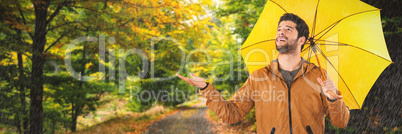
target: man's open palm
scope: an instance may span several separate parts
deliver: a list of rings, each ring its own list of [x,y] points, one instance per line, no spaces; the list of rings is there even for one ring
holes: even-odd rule
[[[199,88],[203,88],[207,85],[204,79],[204,78],[199,77],[194,75],[195,74],[190,73],[190,75],[194,78],[187,78],[182,76],[178,74],[176,74],[177,76],[191,85],[196,87]]]

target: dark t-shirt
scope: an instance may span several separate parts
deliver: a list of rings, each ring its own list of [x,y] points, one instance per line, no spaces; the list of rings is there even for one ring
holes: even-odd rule
[[[300,71],[301,67],[301,66],[297,69],[292,71],[288,71],[284,70],[279,67],[278,68],[283,77],[288,88],[290,89],[291,85],[293,81],[293,80],[299,71]]]

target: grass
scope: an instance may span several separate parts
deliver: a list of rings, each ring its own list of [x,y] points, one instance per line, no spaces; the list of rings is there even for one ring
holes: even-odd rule
[[[166,116],[173,114],[179,110],[187,108],[191,106],[200,102],[196,95],[192,95],[194,96],[190,96],[190,101],[188,101],[175,107],[166,107],[159,105],[157,105],[144,112],[140,113],[136,113],[130,112],[124,107],[126,103],[125,100],[119,99],[115,101],[110,101],[110,103],[100,107],[102,111],[98,111],[89,116],[80,118],[79,122],[81,124],[78,131],[74,132],[82,134],[97,133],[141,133],[145,131],[148,127],[150,125],[155,121],[159,120]],[[92,123],[92,125],[88,125],[88,123]],[[88,120],[94,121],[92,122]]]
[[[166,107],[161,106],[157,106],[153,107],[147,111],[142,113],[129,113],[124,116],[117,116],[100,123],[84,129],[82,129],[74,133],[86,134],[99,133],[99,132],[106,133],[141,133],[146,130],[149,125],[155,120],[156,120],[166,113],[167,113],[173,110],[171,109]]]
[[[197,95],[190,96],[189,101],[183,103],[174,107],[169,107],[158,105],[156,105],[144,112],[138,113],[132,112],[126,107],[128,103],[128,99],[110,94],[101,99],[106,102],[108,102],[96,108],[98,109],[85,116],[78,116],[77,131],[73,133],[83,134],[104,133],[143,133],[152,123],[161,119],[166,116],[173,114],[182,109],[190,107],[197,103],[201,102]],[[11,131],[7,129],[7,126],[0,125],[0,133],[10,133]],[[65,133],[64,129],[56,132],[57,133]],[[73,132],[67,132],[67,134],[71,134]]]

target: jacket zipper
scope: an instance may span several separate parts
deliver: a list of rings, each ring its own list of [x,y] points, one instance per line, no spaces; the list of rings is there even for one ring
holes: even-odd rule
[[[280,77],[274,73],[273,73],[266,67],[265,67],[267,70],[268,71],[275,75],[276,76],[284,82],[286,87],[288,88],[288,101],[289,117],[289,122],[290,134],[292,134],[292,125],[291,110],[291,92],[289,87],[287,87],[285,80]],[[295,80],[296,82],[296,78],[297,79],[301,76],[297,77],[292,81],[291,86],[294,82]],[[302,75],[304,75],[306,70],[305,70]],[[306,68],[307,70],[307,67]]]
[[[289,115],[289,122],[290,134],[292,134],[292,127],[291,112],[291,104],[290,93],[290,89],[291,88],[287,87],[285,80],[280,77],[277,75],[273,73],[266,67],[264,67],[274,75],[278,77],[278,78],[282,80],[283,83],[281,84],[285,83],[285,87],[289,88],[288,89],[288,101]]]
[[[288,89],[288,102],[289,116],[289,120],[290,134],[292,134],[292,123],[291,108],[291,94],[290,87],[287,87],[287,84],[286,86]]]
[[[285,85],[288,89],[288,101],[289,115],[289,120],[290,134],[294,133],[292,131],[292,118],[291,114],[292,116],[291,111],[291,89],[289,88],[293,85],[292,84],[301,76],[297,77],[293,80],[291,84],[290,84],[291,86],[289,87],[287,87],[286,83],[282,78],[282,80],[285,84]],[[301,74],[304,75],[304,74],[305,73]]]

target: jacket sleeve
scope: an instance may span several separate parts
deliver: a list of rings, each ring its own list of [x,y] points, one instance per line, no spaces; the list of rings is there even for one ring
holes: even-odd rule
[[[345,128],[348,123],[350,116],[350,112],[348,107],[342,99],[334,100],[336,101],[331,101],[324,95],[323,95],[325,111],[326,115],[330,120],[332,124],[333,125],[340,128]]]
[[[199,90],[200,94],[207,99],[206,103],[207,107],[215,113],[218,117],[222,119],[224,123],[227,123],[232,124],[237,122],[241,120],[254,106],[254,102],[251,98],[250,93],[252,89],[250,82],[250,77],[241,88],[237,91],[235,93],[231,99],[229,100],[225,100],[222,96],[219,91],[216,90],[214,86],[210,84],[203,90]]]
[[[348,107],[342,99],[338,99],[333,101],[329,100],[323,93],[321,94],[324,102],[325,112],[326,115],[330,120],[332,124],[333,125],[340,128],[345,128],[348,123],[350,116],[350,112]],[[327,73],[325,70],[325,73],[327,77],[327,79],[331,79]]]

